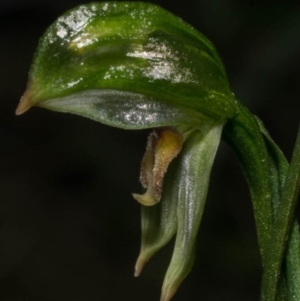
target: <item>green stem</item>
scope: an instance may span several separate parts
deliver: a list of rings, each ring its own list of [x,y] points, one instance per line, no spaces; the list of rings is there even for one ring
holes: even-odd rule
[[[239,107],[239,111],[235,118],[229,120],[224,128],[224,138],[233,148],[236,152],[240,160],[250,191],[253,207],[258,239],[259,246],[262,259],[262,264],[264,265],[267,250],[267,246],[270,238],[273,220],[272,214],[271,189],[271,181],[269,176],[270,170],[270,166],[267,149],[258,124],[254,116],[245,107],[238,103]]]
[[[248,183],[252,200],[259,244],[262,260],[263,269],[262,286],[262,292],[261,297],[262,301],[286,300],[293,301],[300,301],[299,285],[300,287],[300,263],[300,259],[298,255],[300,253],[299,234],[297,227],[297,221],[295,221],[290,240],[287,247],[286,260],[286,272],[280,274],[282,260],[292,221],[297,198],[300,166],[300,138],[298,137],[290,169],[283,154],[269,136],[263,126],[246,108],[239,104],[239,111],[235,118],[228,121],[224,132],[225,138],[233,147],[238,155]],[[278,291],[277,284],[279,280]]]

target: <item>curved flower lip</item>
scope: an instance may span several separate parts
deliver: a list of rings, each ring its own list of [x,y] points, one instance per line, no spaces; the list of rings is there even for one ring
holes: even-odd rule
[[[145,206],[151,206],[156,204],[161,200],[163,183],[166,172],[170,164],[173,160],[181,151],[184,140],[182,134],[172,127],[163,127],[155,130],[149,135],[145,154],[142,161],[141,167],[140,180],[143,186],[147,191],[143,194],[133,194],[133,197],[140,203]]]

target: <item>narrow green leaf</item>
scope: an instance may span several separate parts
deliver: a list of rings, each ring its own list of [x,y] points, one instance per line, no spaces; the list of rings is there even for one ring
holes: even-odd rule
[[[262,295],[261,297],[262,301],[271,301],[275,300],[276,289],[280,273],[281,264],[286,244],[293,220],[295,207],[298,199],[300,179],[300,130],[299,130],[291,162],[284,185],[281,196],[280,201],[272,230],[264,272],[262,280]],[[299,294],[295,296],[300,298],[299,284],[291,290]],[[293,278],[288,271],[287,275],[288,287],[290,288],[292,284],[288,281]],[[297,260],[296,262],[293,264],[297,264]],[[300,266],[296,267],[300,269]]]
[[[272,195],[273,213],[274,217],[278,212],[278,208],[280,201],[280,199],[286,178],[289,167],[289,163],[280,149],[273,140],[269,134],[262,121],[256,116],[255,116],[265,141],[268,153],[270,165],[270,176],[272,188]]]
[[[287,244],[286,253],[286,265],[288,289],[288,301],[296,301],[300,300],[300,244],[299,225],[295,220],[292,226],[290,237]]]
[[[286,279],[285,274],[284,272],[281,272],[280,278],[278,284],[278,288],[275,301],[288,301],[288,295]]]
[[[263,133],[267,148],[269,156],[270,168],[270,174],[269,176],[271,180],[272,193],[273,215],[279,214],[278,209],[282,192],[284,185],[289,166],[288,162],[282,152],[272,139],[264,126],[262,122],[259,118],[255,116],[260,127],[261,132]],[[278,287],[276,297],[276,301],[288,301],[288,292],[287,285],[285,269],[281,268],[280,278],[278,283]],[[266,275],[265,270],[268,269],[272,270],[272,266],[269,266],[270,262],[272,264],[268,259],[268,253],[264,265],[264,270],[263,277],[267,276]],[[277,271],[269,271],[272,273],[277,273]],[[264,287],[261,288],[264,290]]]

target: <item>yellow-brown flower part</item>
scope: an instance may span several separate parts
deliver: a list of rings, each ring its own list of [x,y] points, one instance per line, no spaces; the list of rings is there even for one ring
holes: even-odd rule
[[[164,177],[168,167],[172,160],[178,155],[181,150],[183,142],[183,137],[175,128],[168,127],[164,128],[160,128],[155,130],[149,135],[145,154],[142,161],[141,167],[140,180],[144,188],[148,189],[144,195],[133,194],[134,198],[143,205],[150,206],[155,204],[160,201],[161,197]]]

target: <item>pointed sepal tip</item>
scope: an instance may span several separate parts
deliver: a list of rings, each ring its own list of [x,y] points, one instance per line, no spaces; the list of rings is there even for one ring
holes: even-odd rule
[[[175,294],[177,290],[177,287],[176,289],[171,287],[171,288],[166,289],[168,290],[162,290],[160,301],[170,301]]]
[[[134,277],[138,277],[142,271],[147,261],[143,259],[139,256],[135,265]]]
[[[24,113],[32,107],[32,104],[30,95],[29,90],[26,90],[26,91],[22,97],[16,109],[15,114],[18,116]]]

